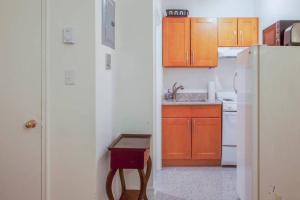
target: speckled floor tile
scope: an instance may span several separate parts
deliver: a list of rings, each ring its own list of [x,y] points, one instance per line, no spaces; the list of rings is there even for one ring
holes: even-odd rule
[[[155,183],[156,195],[155,199],[158,200],[237,200],[238,198],[236,192],[236,168],[206,167],[198,167],[196,168],[165,168],[157,173]]]

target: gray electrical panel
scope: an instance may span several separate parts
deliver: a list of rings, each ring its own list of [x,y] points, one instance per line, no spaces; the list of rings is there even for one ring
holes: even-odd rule
[[[102,0],[102,44],[112,48],[115,49],[115,1],[113,0]]]

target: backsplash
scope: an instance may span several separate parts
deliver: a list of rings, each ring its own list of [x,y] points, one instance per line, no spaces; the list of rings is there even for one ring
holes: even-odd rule
[[[208,97],[207,93],[178,93],[177,96],[177,101],[182,101],[186,100],[193,101],[197,101],[206,100]]]
[[[199,91],[203,92],[207,91],[207,86],[210,81],[214,81],[216,85],[216,91],[233,91],[233,83],[234,73],[236,72],[237,62],[237,58],[225,58],[223,59],[219,59],[219,66],[215,68],[210,69],[204,68],[206,69],[189,69],[187,68],[177,69],[164,68],[163,77],[164,91],[167,91],[168,88],[169,90],[176,81],[179,85],[183,85],[186,91],[192,92],[193,91]]]

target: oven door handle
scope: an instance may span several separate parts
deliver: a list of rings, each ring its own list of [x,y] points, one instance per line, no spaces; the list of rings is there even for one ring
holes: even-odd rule
[[[223,111],[223,116],[233,116],[237,115],[237,111]]]

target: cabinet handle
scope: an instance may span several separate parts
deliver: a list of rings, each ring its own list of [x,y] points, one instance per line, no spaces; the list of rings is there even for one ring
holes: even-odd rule
[[[244,35],[242,30],[242,43],[244,46]]]
[[[195,62],[195,54],[193,49],[192,51],[192,64],[196,63]]]
[[[237,43],[237,31],[233,31],[233,41],[234,39]]]
[[[186,53],[186,65],[189,65],[189,54],[187,50]]]
[[[240,31],[240,41],[242,47],[243,45],[243,31]]]
[[[195,120],[193,120],[192,123],[192,135],[194,132],[196,124]]]

